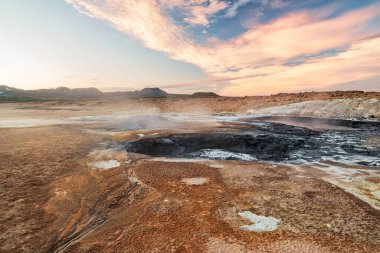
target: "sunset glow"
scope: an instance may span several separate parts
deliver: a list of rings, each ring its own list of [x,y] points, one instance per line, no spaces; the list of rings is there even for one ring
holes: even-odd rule
[[[156,86],[174,93],[188,93],[196,91],[213,91],[223,95],[255,95],[294,91],[354,89],[380,91],[380,4],[376,1],[334,1],[312,0],[302,1],[280,0],[199,0],[195,1],[179,0],[114,0],[16,1],[6,0],[0,2],[0,28],[2,32],[0,46],[0,84],[26,89],[62,86],[73,87],[96,87],[102,90],[130,90]]]

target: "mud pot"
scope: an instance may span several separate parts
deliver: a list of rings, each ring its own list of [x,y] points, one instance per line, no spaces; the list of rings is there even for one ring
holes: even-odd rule
[[[380,146],[371,145],[370,139],[380,136],[380,124],[376,122],[366,122],[342,120],[330,120],[306,118],[294,118],[268,117],[261,119],[240,119],[236,121],[241,126],[241,130],[228,132],[222,131],[206,131],[201,133],[179,134],[168,135],[163,137],[143,139],[125,143],[123,147],[126,151],[159,157],[184,158],[202,158],[224,160],[273,161],[294,164],[323,162],[339,162],[349,164],[376,167],[380,167]],[[324,126],[324,129],[313,129],[266,121],[284,121],[288,123],[293,122],[297,124],[301,123],[305,126]],[[337,130],[337,126],[346,128]]]
[[[187,116],[181,115],[138,116],[114,115],[80,117],[80,125],[36,126],[29,129],[16,128],[2,129],[0,147],[3,152],[0,199],[0,252],[226,252],[280,252],[367,253],[377,252],[380,247],[380,128],[376,122],[327,121],[308,118],[259,118],[232,116]]]

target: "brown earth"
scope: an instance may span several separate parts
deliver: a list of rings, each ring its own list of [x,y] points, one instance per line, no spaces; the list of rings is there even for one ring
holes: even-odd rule
[[[114,110],[122,110],[130,112],[173,113],[194,113],[198,114],[227,113],[245,113],[249,110],[254,109],[260,109],[275,106],[306,101],[338,99],[346,99],[359,98],[368,99],[375,98],[380,99],[380,92],[346,91],[336,91],[332,92],[313,92],[291,93],[284,93],[268,96],[232,97],[202,98],[191,98],[183,99],[179,98],[133,99],[97,100],[54,101],[40,102],[16,103],[17,107],[40,110],[47,110],[60,111],[70,109],[70,115],[78,115],[78,111],[87,110],[96,112]]]
[[[120,167],[108,170],[95,170],[88,165],[91,161],[90,151],[100,147],[105,137],[87,133],[75,127],[54,126],[14,129],[1,129],[0,141],[1,155],[1,205],[0,246],[1,252],[293,252],[376,252],[380,245],[380,215],[378,211],[347,193],[319,179],[298,177],[295,170],[282,166],[228,161],[207,163],[153,161],[148,157],[116,153],[112,156],[123,163]],[[259,215],[273,216],[281,220],[279,229],[273,232],[256,233],[240,230],[240,226],[248,223],[236,214],[243,210],[248,210]],[[209,181],[202,185],[186,185],[182,178],[205,177]]]
[[[337,187],[323,180],[321,175],[311,170],[307,176],[294,168],[277,165],[231,161],[197,162],[153,159],[145,156],[107,149],[107,140],[122,141],[138,138],[139,131],[107,133],[93,125],[58,125],[21,128],[0,128],[0,252],[330,252],[380,252],[380,212],[366,203]],[[50,119],[120,112],[171,112],[234,113],[248,109],[314,99],[332,99],[331,93],[306,93],[306,95],[279,95],[268,97],[252,97],[242,98],[135,100],[107,102],[103,101],[66,101],[19,104],[4,104],[0,110],[0,119]],[[251,223],[237,215],[241,211],[250,211],[258,215],[272,216],[280,220],[278,230],[259,233],[241,230],[240,226]],[[113,159],[120,162],[120,166],[109,170],[95,169],[92,162]],[[188,185],[182,179],[199,177],[208,179],[206,183],[199,185]],[[344,93],[344,97],[379,97],[378,93],[353,93]],[[165,135],[167,131],[144,131],[146,135],[152,134]],[[234,125],[226,126],[233,131]]]

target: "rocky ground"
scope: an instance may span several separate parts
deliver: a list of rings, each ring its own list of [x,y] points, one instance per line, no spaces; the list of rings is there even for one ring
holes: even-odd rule
[[[59,118],[70,116],[82,115],[111,114],[123,112],[134,113],[155,114],[159,113],[204,114],[208,115],[213,114],[246,114],[256,110],[291,104],[296,104],[290,108],[294,108],[293,113],[287,112],[293,114],[304,107],[302,103],[297,105],[296,103],[304,102],[308,109],[313,110],[316,116],[323,116],[323,110],[332,110],[324,116],[338,116],[345,118],[352,116],[362,116],[352,112],[360,107],[360,113],[365,113],[366,106],[370,107],[372,112],[365,115],[371,118],[380,119],[379,110],[379,106],[380,92],[344,91],[337,91],[335,92],[310,92],[285,94],[279,94],[268,96],[246,97],[228,97],[206,98],[189,98],[185,99],[175,98],[141,99],[88,100],[80,100],[66,101],[68,100],[55,101],[19,103],[2,103],[0,107],[0,115],[8,113],[7,109],[17,108],[17,114],[24,118],[30,116],[31,111],[44,117],[53,118],[57,111],[59,114]],[[337,109],[341,112],[347,111],[352,114],[335,115],[331,114]],[[301,111],[300,114],[312,116],[311,112],[307,112]],[[341,104],[344,108],[338,108]],[[272,110],[278,113],[281,111]]]
[[[239,100],[242,105],[232,105],[235,98],[219,98],[215,100],[176,100],[171,104],[166,100],[138,100],[109,103],[102,101],[53,102],[22,104],[2,104],[0,111],[0,252],[380,252],[380,212],[375,203],[369,202],[355,184],[364,185],[374,193],[380,188],[380,173],[376,168],[352,167],[345,170],[360,170],[360,181],[349,182],[344,178],[333,177],[329,168],[318,169],[307,164],[299,166],[257,161],[227,161],[182,159],[155,157],[127,152],[119,147],[129,141],[155,138],[162,136],[185,133],[191,134],[224,131],[235,132],[241,130],[233,123],[223,124],[213,121],[197,120],[172,124],[160,118],[145,120],[137,118],[122,125],[127,114],[144,114],[196,112],[204,114],[225,113],[240,113],[263,107],[264,101]],[[367,140],[375,147],[378,143],[378,136]],[[279,102],[271,102],[267,105],[278,105],[288,100],[284,98]],[[298,99],[288,98],[297,103]]]
[[[261,109],[253,109],[248,111],[249,114],[257,116],[262,115],[268,116],[269,115],[273,116],[277,115],[288,116],[314,117],[323,118],[348,119],[355,119],[380,120],[380,100],[375,98],[371,99],[358,99],[341,99],[329,100],[307,101],[285,105],[277,106]]]

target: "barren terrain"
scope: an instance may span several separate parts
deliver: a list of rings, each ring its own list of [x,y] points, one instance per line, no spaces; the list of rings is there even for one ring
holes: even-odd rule
[[[378,93],[352,93],[295,94],[266,97],[183,99],[136,99],[112,101],[59,101],[0,104],[0,252],[7,252],[380,252],[380,179],[379,136],[376,124],[372,130],[328,126],[320,127],[284,122],[298,127],[240,120],[247,117],[268,115],[279,110],[281,115],[327,117],[379,120]],[[269,109],[269,107],[316,100],[328,114],[316,114],[321,107],[308,107],[310,114],[293,112],[299,105],[291,105],[292,113],[288,114],[285,108]],[[314,141],[325,142],[333,137],[331,147],[341,140],[343,150],[329,150],[340,155],[315,154],[308,145]],[[264,136],[277,143],[276,149],[259,142],[244,154],[234,136],[251,134],[248,141],[257,141]],[[205,147],[200,151],[180,143],[178,138],[205,135],[202,140],[190,139]],[[352,106],[352,110],[338,111],[332,106],[340,102],[335,98],[344,99],[347,107]],[[225,138],[225,150],[209,134],[214,133]],[[174,139],[182,153],[170,151],[168,143]],[[352,98],[363,100],[362,105],[376,108],[355,110],[358,102]],[[137,153],[129,151],[131,143],[135,145]],[[325,146],[321,145],[317,149],[324,153]],[[234,137],[228,147],[229,135]],[[209,142],[216,143],[214,147],[208,147]],[[351,147],[344,141],[351,140]],[[286,144],[281,141],[288,137]],[[304,156],[301,160],[297,152]]]

